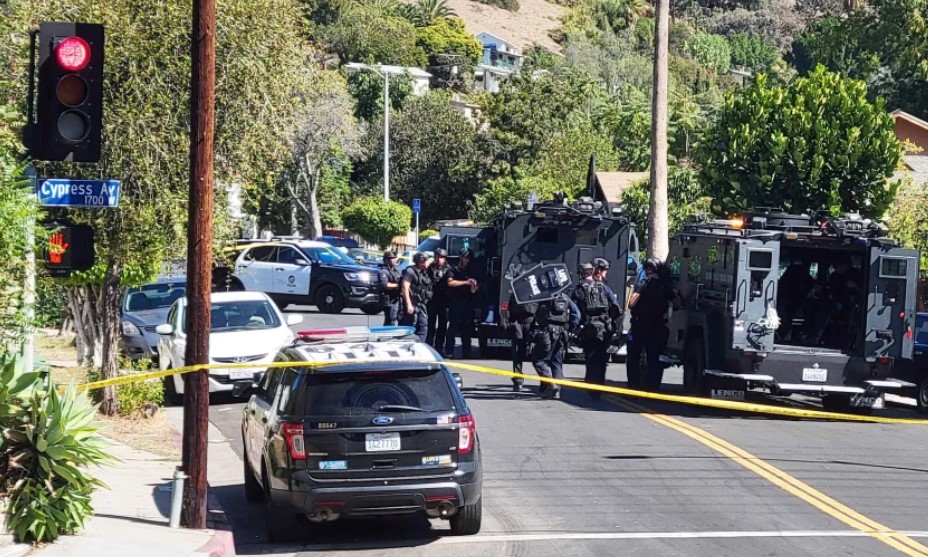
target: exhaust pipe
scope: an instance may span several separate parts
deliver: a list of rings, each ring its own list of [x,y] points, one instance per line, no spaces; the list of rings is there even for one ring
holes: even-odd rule
[[[447,501],[443,501],[437,505],[437,510],[440,518],[448,518],[456,514],[456,508],[451,502]]]
[[[329,507],[324,507],[319,509],[318,509],[308,515],[308,518],[311,522],[316,523],[331,522],[337,520],[341,515]]]

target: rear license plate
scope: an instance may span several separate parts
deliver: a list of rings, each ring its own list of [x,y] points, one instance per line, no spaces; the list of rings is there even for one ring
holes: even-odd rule
[[[511,340],[506,338],[487,338],[487,345],[491,347],[511,347]]]
[[[366,434],[365,445],[365,450],[368,452],[395,451],[401,450],[400,434],[396,432],[394,433],[370,433]]]
[[[249,370],[229,370],[229,379],[232,380],[251,379],[253,376],[253,371]]]
[[[817,368],[804,368],[802,374],[802,380],[808,382],[827,382],[827,369]]]

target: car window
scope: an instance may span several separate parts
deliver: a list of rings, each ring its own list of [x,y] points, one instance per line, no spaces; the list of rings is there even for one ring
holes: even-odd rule
[[[277,389],[280,384],[283,373],[283,368],[269,368],[265,374],[258,395],[260,397],[264,400],[269,403],[273,402]]]
[[[270,302],[263,300],[248,300],[246,301],[230,301],[211,304],[211,333],[218,333],[242,330],[262,330],[280,327],[282,322]],[[181,326],[185,326],[182,321]]]
[[[302,396],[296,402],[304,406],[306,415],[351,415],[380,413],[383,405],[416,407],[428,412],[453,410],[455,406],[451,386],[442,370],[380,370],[369,372],[323,373],[302,375],[300,380],[306,383],[300,391]]]
[[[175,325],[178,310],[178,306],[174,305],[169,311],[166,322],[171,325]]]
[[[355,261],[341,251],[325,247],[303,247],[302,250],[312,261],[324,264],[347,264],[356,265]]]
[[[252,249],[247,252],[244,257],[246,261],[269,262],[273,262],[275,259],[277,250],[276,246],[260,246]]]
[[[170,307],[175,301],[185,296],[186,292],[186,286],[184,282],[176,282],[174,283],[163,283],[151,284],[127,289],[123,299],[123,312],[131,312]]]
[[[440,243],[439,238],[435,237],[429,237],[422,241],[417,248],[417,251],[430,251],[434,252],[439,247]]]
[[[277,259],[278,263],[297,265],[297,259],[304,259],[304,256],[291,247],[278,247]]]

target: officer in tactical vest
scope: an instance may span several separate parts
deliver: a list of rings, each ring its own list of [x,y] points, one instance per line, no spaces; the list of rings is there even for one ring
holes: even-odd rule
[[[584,352],[586,367],[585,381],[594,384],[604,384],[609,355],[608,350],[614,336],[620,332],[619,323],[623,312],[614,293],[605,282],[609,267],[609,261],[597,257],[593,262],[594,270],[591,280],[583,280],[574,291],[572,298],[579,308],[581,316],[581,327],[579,333],[579,340]],[[590,398],[597,401],[600,397],[599,391],[590,391]]]
[[[529,333],[532,363],[539,376],[548,378],[563,379],[563,364],[568,344],[569,332],[579,325],[581,317],[579,308],[565,293],[559,293],[552,299],[538,303]],[[544,382],[540,387],[540,395],[542,399],[560,399],[560,385]]]
[[[511,295],[508,304],[508,311],[503,313],[503,323],[511,340],[512,368],[515,373],[522,373],[523,363],[529,355],[527,351],[528,339],[530,328],[534,320],[537,309],[537,304],[530,303],[520,304],[516,301],[515,296]],[[522,391],[523,380],[519,378],[512,378],[514,392]]]
[[[400,321],[401,325],[415,327],[415,333],[423,343],[426,339],[428,327],[428,317],[427,308],[432,296],[432,284],[427,271],[428,257],[422,253],[415,253],[412,259],[412,264],[404,270],[401,280],[401,287],[403,306],[402,317]]]
[[[474,298],[479,287],[478,282],[474,275],[475,270],[468,267],[474,256],[473,251],[467,248],[462,248],[459,253],[458,264],[450,270],[446,277],[446,284],[450,298],[449,317],[450,324],[445,346],[445,357],[449,358],[453,356],[455,339],[458,335],[461,339],[462,349],[462,356],[465,360],[471,357],[474,322]]]
[[[434,251],[434,259],[428,268],[428,275],[432,285],[432,298],[428,308],[428,329],[426,342],[441,353],[444,349],[445,341],[448,329],[448,321],[449,301],[445,279],[451,268],[447,261],[447,251],[441,247]]]
[[[629,386],[633,388],[643,387],[650,391],[657,391],[661,385],[664,367],[659,358],[669,338],[669,329],[666,322],[668,309],[675,296],[669,281],[659,275],[662,263],[658,258],[649,258],[643,264],[646,277],[637,283],[629,300],[629,307],[631,311],[631,328],[628,335],[627,354],[627,366]],[[642,354],[646,359],[646,370],[640,369]],[[647,374],[642,378],[642,371]]]
[[[379,282],[381,290],[381,303],[384,313],[384,326],[394,326],[398,324],[401,296],[400,285],[401,275],[399,270],[396,266],[396,256],[395,252],[389,250],[384,252],[383,257],[383,263],[380,267],[379,272]]]

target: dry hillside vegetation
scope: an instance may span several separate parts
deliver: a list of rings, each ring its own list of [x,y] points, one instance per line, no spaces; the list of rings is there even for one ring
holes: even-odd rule
[[[550,34],[560,26],[560,21],[565,13],[565,8],[550,3],[545,0],[519,0],[521,6],[519,12],[512,12],[502,8],[484,4],[471,0],[447,0],[447,4],[465,23],[466,29],[473,34],[485,31],[498,36],[524,49],[537,42],[553,51],[560,51],[559,46],[551,39]]]

